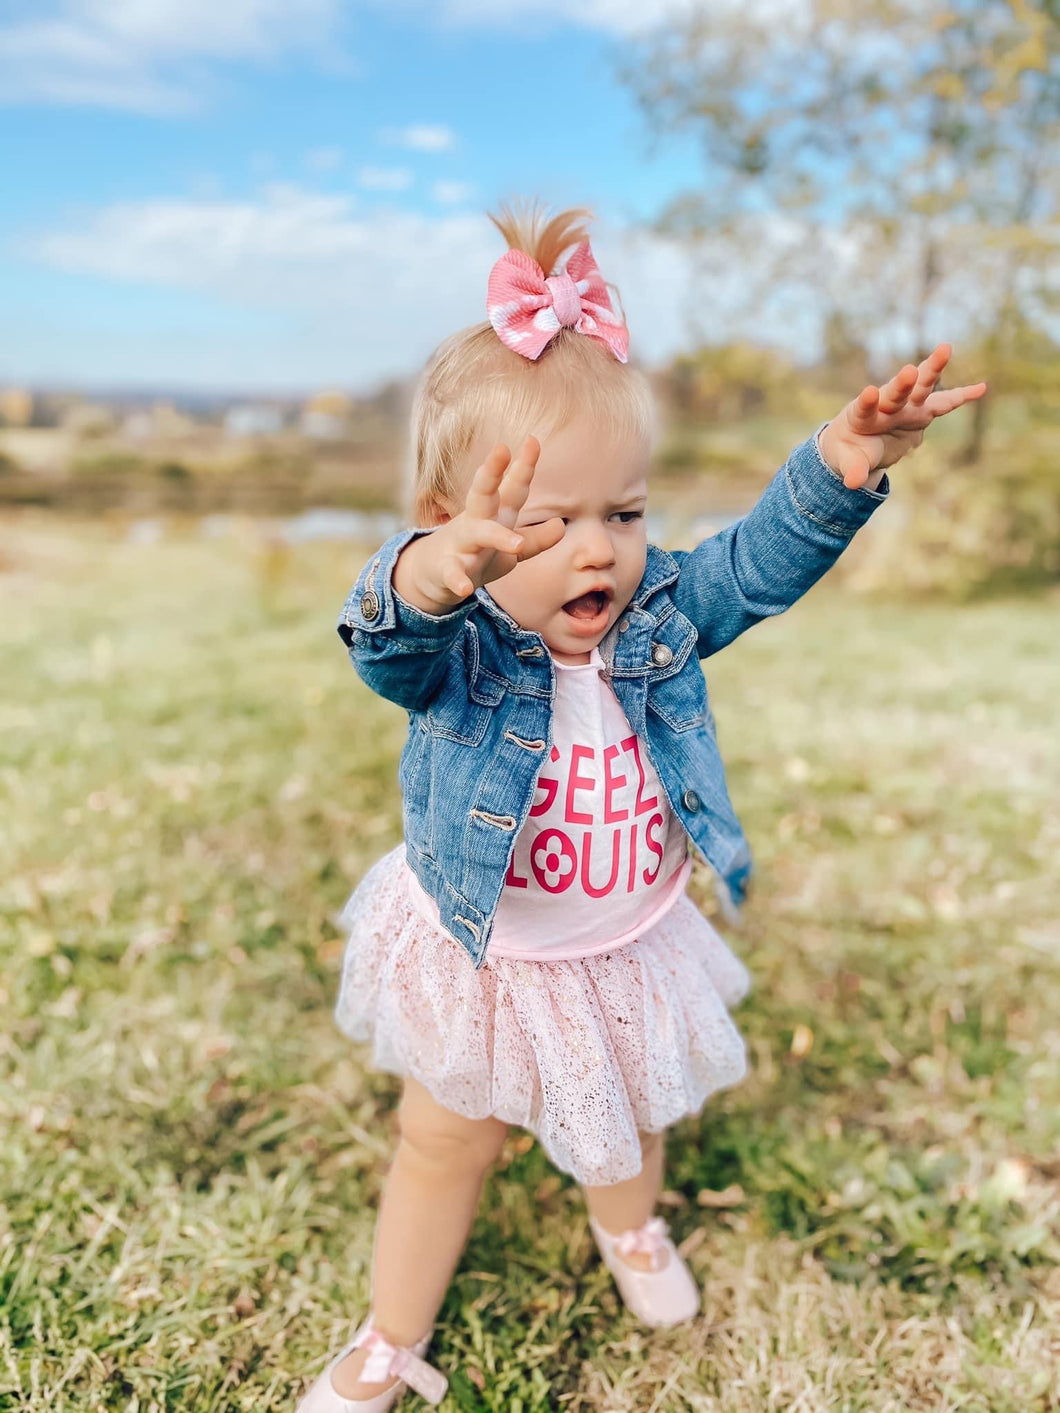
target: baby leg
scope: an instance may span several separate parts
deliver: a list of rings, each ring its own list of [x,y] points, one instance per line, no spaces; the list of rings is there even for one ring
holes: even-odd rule
[[[409,1077],[404,1082],[403,1096],[398,1110],[400,1137],[382,1194],[374,1240],[372,1298],[373,1325],[396,1345],[410,1346],[432,1327],[471,1229],[485,1174],[500,1152],[508,1125],[492,1117],[472,1121],[441,1106],[419,1082]],[[369,1399],[395,1383],[393,1377],[382,1383],[359,1383],[357,1377],[369,1354],[363,1347],[351,1352],[331,1373],[336,1392],[347,1399]]]
[[[617,1235],[629,1229],[642,1227],[653,1214],[662,1186],[665,1145],[665,1132],[641,1133],[642,1169],[634,1178],[606,1186],[582,1186],[590,1213],[608,1234]],[[634,1268],[643,1270],[662,1269],[666,1262],[657,1268],[651,1256],[637,1250],[621,1258]]]
[[[382,1332],[405,1343],[421,1337],[434,1321],[468,1237],[477,1207],[485,1174],[500,1153],[508,1125],[493,1117],[473,1121],[438,1104],[418,1081],[407,1078],[398,1112],[401,1136],[382,1199],[376,1233],[373,1307],[376,1323]]]

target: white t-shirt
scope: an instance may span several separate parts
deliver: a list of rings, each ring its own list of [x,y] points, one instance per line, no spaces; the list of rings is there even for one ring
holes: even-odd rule
[[[529,815],[516,839],[487,950],[488,955],[550,961],[588,956],[631,941],[656,922],[681,895],[692,867],[685,831],[673,814],[642,739],[633,730],[610,685],[600,675],[604,663],[596,647],[586,664],[555,663],[557,676],[551,757],[541,769]],[[417,910],[438,926],[438,908],[408,870],[410,898]]]

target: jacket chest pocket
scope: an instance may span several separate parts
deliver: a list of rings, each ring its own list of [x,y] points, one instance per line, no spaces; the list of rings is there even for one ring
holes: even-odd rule
[[[432,736],[470,746],[479,745],[483,739],[497,707],[504,695],[505,685],[501,680],[480,669],[473,682],[466,684],[466,693],[442,692],[433,700],[426,713],[427,726]]]
[[[684,731],[714,723],[708,702],[705,680],[694,651],[697,635],[696,627],[676,609],[654,628],[649,649],[651,668],[647,681],[646,707],[662,719],[673,731]]]

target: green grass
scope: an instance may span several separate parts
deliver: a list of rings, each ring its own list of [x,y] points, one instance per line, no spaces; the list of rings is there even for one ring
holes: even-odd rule
[[[853,593],[827,580],[782,619],[762,624],[706,666],[733,795],[754,847],[759,874],[742,929],[723,931],[754,973],[755,991],[737,1014],[753,1059],[750,1078],[669,1134],[666,1214],[705,1290],[703,1318],[686,1329],[652,1335],[627,1315],[594,1252],[578,1191],[523,1133],[511,1132],[445,1305],[430,1358],[452,1378],[443,1410],[650,1410],[1036,1413],[1060,1408],[1060,749],[1056,595],[953,607]],[[6,524],[0,537],[4,690],[0,700],[0,1119],[0,1407],[63,1410],[293,1410],[298,1394],[365,1311],[376,1203],[394,1142],[399,1080],[370,1072],[331,1022],[343,941],[333,917],[366,867],[400,838],[396,766],[407,718],[358,682],[332,625],[370,546],[263,550],[251,539],[128,545],[100,524],[70,527],[32,515]],[[727,1208],[701,1205],[699,1192],[740,1186]],[[697,871],[694,896],[713,915],[708,878]]]

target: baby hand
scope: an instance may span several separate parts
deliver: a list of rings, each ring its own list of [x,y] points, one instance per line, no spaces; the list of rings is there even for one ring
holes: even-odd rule
[[[462,600],[482,586],[510,572],[518,562],[529,559],[559,542],[566,531],[563,519],[558,516],[533,527],[524,527],[517,535],[512,528],[526,500],[540,453],[540,444],[532,434],[525,441],[521,456],[511,461],[508,446],[498,443],[475,472],[467,493],[464,510],[425,539],[435,551],[434,572],[440,588],[453,596],[454,603]]]
[[[925,428],[934,420],[983,395],[988,388],[985,382],[954,389],[932,391],[953,351],[949,344],[941,344],[918,366],[908,363],[881,389],[869,384],[821,433],[820,442],[825,461],[843,476],[844,485],[852,489],[862,487],[875,469],[888,467],[921,444]]]

